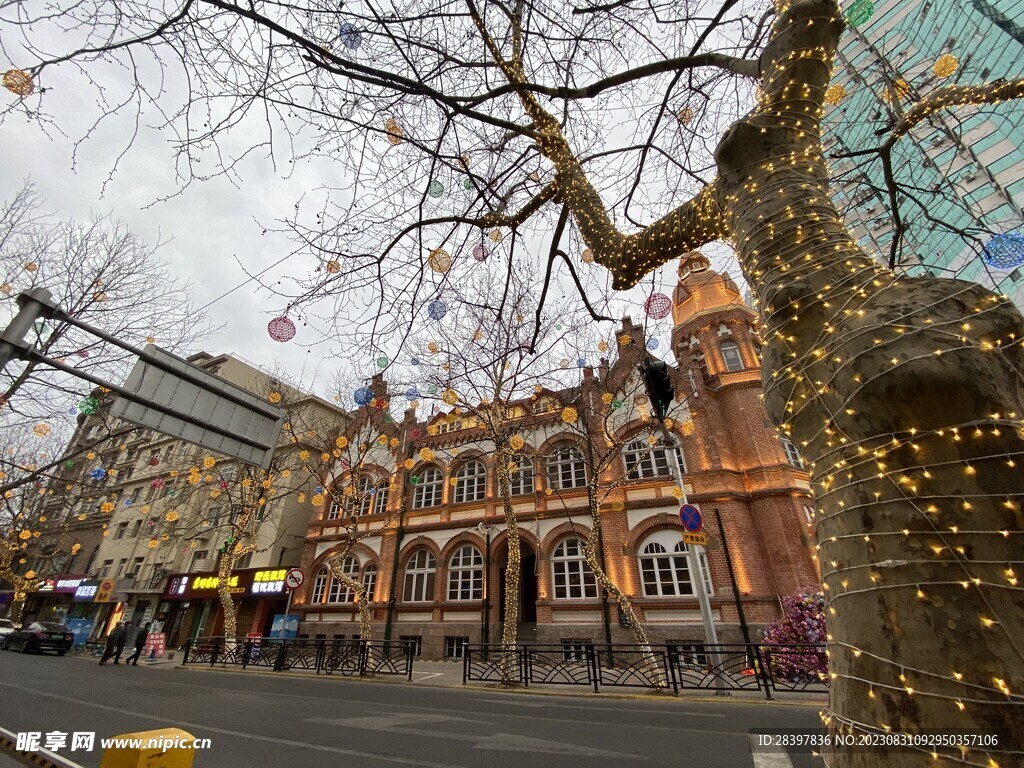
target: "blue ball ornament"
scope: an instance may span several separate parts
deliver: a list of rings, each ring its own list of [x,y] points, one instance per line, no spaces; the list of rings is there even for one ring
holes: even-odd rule
[[[361,46],[362,34],[354,25],[349,22],[343,22],[339,28],[339,39],[343,46],[351,50],[356,50]]]
[[[982,257],[984,262],[994,268],[1004,270],[1011,270],[1024,265],[1024,235],[1015,232],[994,235],[984,247]]]
[[[428,305],[428,314],[431,319],[439,321],[447,314],[448,309],[446,303],[439,299],[431,301]]]
[[[658,348],[659,344],[658,339],[652,337],[647,339],[646,346],[648,350],[654,350]]]
[[[92,479],[97,480],[103,480],[106,476],[106,470],[100,467],[97,467],[90,471],[89,475]]]
[[[355,390],[354,395],[354,400],[358,405],[363,406],[369,405],[373,398],[373,391],[368,387],[363,386]]]
[[[406,399],[411,400],[415,400],[420,398],[421,396],[417,388],[414,386],[406,390],[405,395]]]

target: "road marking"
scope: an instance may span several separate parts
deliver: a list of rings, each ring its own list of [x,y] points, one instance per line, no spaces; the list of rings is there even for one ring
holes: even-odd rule
[[[473,744],[474,749],[574,755],[583,757],[648,759],[636,754],[628,754],[568,743],[528,737],[515,734],[497,733],[488,736],[449,732],[436,729],[407,727],[413,724],[426,724],[455,721],[459,722],[463,719],[444,715],[395,714],[391,715],[334,719],[320,718],[310,718],[306,721],[330,725],[336,727],[385,732],[394,735],[405,735],[450,740]]]
[[[758,735],[750,734],[749,739],[753,761],[754,768],[793,768],[793,765],[788,755],[781,746],[770,746],[762,747],[757,745]]]
[[[425,675],[419,679],[412,682],[416,683],[421,682],[432,678],[441,676],[443,673],[421,673]]]
[[[185,721],[175,721],[175,725],[186,728],[192,728],[232,736],[325,752],[406,765],[421,766],[425,768],[468,768],[449,763],[438,763],[395,756],[316,744],[301,741],[271,737],[255,733],[215,727],[204,723]],[[62,695],[44,692],[31,688],[0,681],[0,686],[6,687],[32,694],[86,706],[101,710],[123,714],[157,722],[166,725],[169,719],[165,716],[147,715],[134,710],[120,708]]]

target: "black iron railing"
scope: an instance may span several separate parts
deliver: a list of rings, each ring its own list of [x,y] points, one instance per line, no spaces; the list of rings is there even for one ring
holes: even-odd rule
[[[463,685],[470,681],[515,682],[527,686],[539,684],[592,687],[596,693],[603,688],[637,687],[676,693],[682,690],[735,691],[760,691],[767,698],[786,693],[828,693],[828,678],[824,645],[706,644],[641,645],[573,644],[559,645],[523,644],[505,650],[499,645],[465,645],[463,651]]]
[[[411,681],[415,649],[412,641],[379,641],[311,639],[306,638],[290,639],[216,636],[190,639],[185,645],[182,664],[263,669],[278,671],[300,669],[329,674],[340,669],[344,675],[402,675]]]

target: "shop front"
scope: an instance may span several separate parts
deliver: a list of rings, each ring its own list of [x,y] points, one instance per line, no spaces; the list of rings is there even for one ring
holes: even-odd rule
[[[130,581],[113,579],[83,579],[77,587],[72,598],[72,606],[68,613],[68,623],[76,635],[76,643],[80,637],[95,640],[104,638],[120,621],[125,620],[127,594],[122,590],[130,585]]]
[[[33,621],[41,621],[65,624],[71,613],[74,595],[81,583],[86,580],[86,574],[60,574],[53,578],[40,580],[28,595],[23,616]]]
[[[169,606],[165,625],[168,647],[175,649],[194,637],[216,636],[223,633],[223,615],[218,592],[219,577],[216,573],[179,573],[170,575],[162,599]],[[287,568],[237,570],[231,574],[228,586],[237,612],[236,631],[238,635],[255,634],[268,637],[275,614],[284,612],[287,596],[284,580]]]

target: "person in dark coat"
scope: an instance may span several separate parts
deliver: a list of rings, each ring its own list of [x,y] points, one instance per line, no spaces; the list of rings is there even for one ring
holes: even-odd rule
[[[126,665],[130,665],[137,666],[137,664],[147,640],[150,623],[148,622],[141,627],[139,627],[135,638],[135,650],[133,654],[126,659]]]
[[[127,628],[122,621],[108,636],[104,652],[99,664],[103,666],[110,657],[115,657],[114,663],[119,665],[121,656],[127,639]]]

